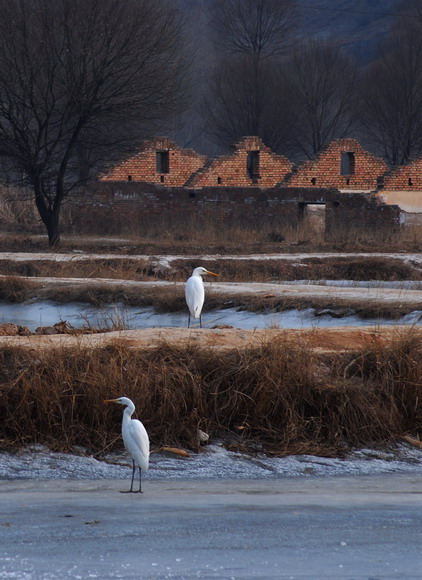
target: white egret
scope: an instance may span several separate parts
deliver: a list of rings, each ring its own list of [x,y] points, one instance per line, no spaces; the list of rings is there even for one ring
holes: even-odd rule
[[[128,397],[120,397],[118,398],[105,400],[104,403],[117,403],[126,406],[123,412],[122,429],[122,436],[125,448],[131,457],[133,467],[131,485],[129,492],[133,492],[134,479],[136,467],[139,467],[139,488],[138,492],[142,493],[142,470],[147,471],[149,464],[149,457],[150,447],[148,434],[143,424],[137,419],[132,419],[131,417],[135,410],[135,405]]]
[[[219,274],[214,273],[202,267],[198,267],[193,270],[191,277],[187,280],[185,288],[185,297],[189,310],[188,327],[189,329],[191,317],[194,319],[199,319],[201,329],[202,327],[202,323],[201,314],[205,296],[204,284],[201,276],[206,275],[219,276]]]

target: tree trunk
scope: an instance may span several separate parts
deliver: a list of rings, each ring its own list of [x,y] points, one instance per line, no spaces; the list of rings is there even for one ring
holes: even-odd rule
[[[61,198],[57,195],[52,205],[47,205],[46,200],[42,192],[42,188],[36,178],[34,185],[35,202],[41,219],[47,231],[49,246],[52,247],[58,247],[60,244],[60,218]]]
[[[49,220],[47,222],[44,222],[47,230],[49,246],[52,247],[56,247],[60,246],[60,232],[59,221],[58,217],[51,211]]]

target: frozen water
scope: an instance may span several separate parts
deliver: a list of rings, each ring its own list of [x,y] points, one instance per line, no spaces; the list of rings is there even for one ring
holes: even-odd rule
[[[163,313],[156,313],[153,308],[132,307],[121,305],[110,305],[97,308],[85,303],[75,303],[63,304],[46,301],[40,302],[29,302],[18,304],[0,303],[0,323],[9,322],[24,326],[33,331],[40,326],[50,326],[60,321],[64,320],[76,328],[87,326],[98,328],[112,328],[114,321],[118,324],[122,323],[126,329],[139,329],[157,327],[184,327],[187,323],[187,312]],[[310,308],[302,310],[288,310],[281,312],[256,313],[228,308],[203,313],[203,325],[209,328],[214,325],[223,324],[246,330],[272,327],[289,328],[330,327],[339,325],[339,319],[329,314],[316,316],[314,309]],[[379,318],[363,320],[354,314],[340,318],[342,326],[368,326],[392,324],[420,324],[421,311],[415,311],[403,317],[401,321],[391,321]]]
[[[422,450],[407,444],[402,444],[383,449],[369,449],[354,450],[344,459],[328,458],[306,455],[289,456],[280,458],[270,458],[264,455],[249,455],[228,451],[223,446],[221,442],[215,442],[198,454],[192,454],[190,458],[182,458],[168,454],[156,453],[151,454],[150,468],[147,474],[147,479],[240,479],[323,476],[367,475],[391,473],[401,473],[422,474]],[[55,453],[40,445],[35,445],[16,453],[0,453],[0,479],[6,480],[25,479],[120,479],[128,477],[131,473],[129,457],[123,452],[110,455],[100,460],[82,453],[74,454]]]

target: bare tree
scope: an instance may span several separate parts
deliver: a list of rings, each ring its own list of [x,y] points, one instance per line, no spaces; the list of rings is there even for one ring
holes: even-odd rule
[[[240,55],[222,63],[215,72],[209,91],[209,95],[205,102],[204,116],[207,120],[207,131],[222,147],[226,149],[242,136],[251,135],[259,136],[272,150],[277,151],[283,150],[289,140],[291,121],[284,100],[285,91],[277,68],[272,61],[261,62],[258,66],[254,58],[249,55]]]
[[[220,57],[214,68],[203,110],[208,132],[216,142],[226,148],[239,138],[246,135],[256,135],[262,138],[265,143],[277,151],[288,130],[289,120],[283,107],[283,94],[277,62],[283,57],[293,36],[296,12],[292,0],[217,0],[213,5],[211,20],[214,33],[214,38]]]
[[[82,156],[90,170],[93,166],[98,170],[129,152],[162,121],[178,113],[183,106],[185,69],[183,56],[182,29],[177,13],[169,3],[158,0],[16,0],[0,0],[1,17],[0,24],[0,157],[15,181],[31,186],[40,218],[47,229],[50,246],[60,243],[60,213],[63,201],[72,190],[80,184],[79,160]]]
[[[297,11],[292,0],[214,0],[211,20],[218,44],[225,54],[244,54],[253,55],[258,59],[279,55],[285,52],[296,25]]]
[[[352,135],[357,125],[356,115],[357,77],[357,69],[353,61],[340,50],[334,42],[314,40],[303,44],[295,49],[289,64],[284,69],[284,86],[288,94],[286,98],[293,127],[289,145],[291,156],[298,158],[312,158],[334,139]]]
[[[419,1],[408,0],[402,5],[406,12],[397,22],[389,38],[380,47],[377,58],[368,68],[363,76],[361,116],[366,138],[371,145],[392,165],[406,164],[414,157],[422,154],[422,7]]]

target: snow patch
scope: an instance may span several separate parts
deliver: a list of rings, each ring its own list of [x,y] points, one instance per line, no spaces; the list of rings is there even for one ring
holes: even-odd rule
[[[146,476],[150,479],[198,479],[269,478],[323,476],[368,475],[391,473],[405,473],[422,474],[422,451],[407,444],[401,444],[390,448],[380,449],[367,448],[353,451],[345,459],[327,458],[305,455],[300,455],[277,458],[270,458],[264,455],[254,456],[228,451],[218,442],[208,446],[202,453],[194,454],[188,460],[159,453],[151,453],[150,468]],[[15,453],[0,453],[0,479],[6,480],[27,479],[121,479],[131,475],[130,460],[124,452],[109,455],[102,460],[89,455],[56,453],[41,445],[36,445]]]

